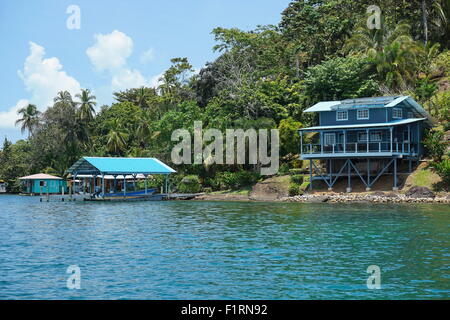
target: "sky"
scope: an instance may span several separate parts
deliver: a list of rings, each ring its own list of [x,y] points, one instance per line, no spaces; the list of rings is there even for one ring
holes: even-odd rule
[[[18,110],[29,103],[35,104],[40,111],[45,111],[58,91],[67,90],[74,95],[82,88],[89,88],[97,98],[98,106],[113,102],[112,92],[129,88],[156,85],[159,77],[170,65],[170,59],[176,57],[187,57],[195,69],[199,71],[208,61],[212,61],[219,55],[211,50],[215,43],[211,31],[216,27],[230,28],[235,27],[244,30],[254,30],[258,25],[275,24],[279,23],[282,10],[288,6],[290,0],[135,0],[131,1],[105,0],[86,1],[82,0],[40,0],[36,1],[22,0],[1,0],[0,8],[0,140],[5,136],[12,142],[25,137],[15,125]]]

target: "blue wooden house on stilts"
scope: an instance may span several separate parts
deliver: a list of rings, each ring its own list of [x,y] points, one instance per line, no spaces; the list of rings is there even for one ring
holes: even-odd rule
[[[313,182],[319,180],[325,182],[330,191],[340,177],[346,177],[348,181],[347,192],[352,192],[351,178],[355,176],[360,178],[368,192],[383,174],[393,174],[393,190],[398,190],[398,167],[401,162],[407,161],[410,173],[414,162],[418,162],[423,154],[423,129],[433,127],[433,121],[430,116],[415,100],[408,96],[385,97],[352,99],[341,101],[320,102],[303,112],[318,112],[319,126],[300,129],[300,158],[309,161],[310,189],[313,190]],[[317,133],[312,137],[313,143],[304,143],[305,135],[312,132]]]

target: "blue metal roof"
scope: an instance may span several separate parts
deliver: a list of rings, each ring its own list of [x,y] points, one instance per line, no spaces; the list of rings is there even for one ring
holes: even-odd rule
[[[361,108],[387,108],[394,107],[401,104],[409,106],[416,110],[422,117],[426,118],[425,121],[430,127],[434,125],[434,120],[414,99],[409,96],[389,96],[385,97],[376,97],[352,99],[349,99],[341,101],[332,101],[320,102],[305,110],[304,112],[317,112],[341,110],[347,110]]]
[[[68,173],[85,174],[107,174],[116,175],[126,174],[130,175],[135,174],[168,174],[177,172],[156,158],[125,158],[103,157],[83,157],[68,169]]]
[[[390,121],[391,122],[377,123],[356,124],[350,125],[342,125],[322,126],[318,126],[299,129],[299,131],[306,131],[325,130],[332,129],[330,130],[345,129],[370,128],[375,127],[386,127],[402,125],[426,120],[426,118],[412,118],[410,119],[406,119]]]
[[[357,108],[380,107],[389,107],[391,103],[400,97],[394,96],[390,96],[388,97],[376,97],[366,98],[350,99],[339,101],[330,101],[320,102],[305,110],[304,112],[314,112],[329,111],[347,109]],[[404,97],[408,99],[408,96]]]

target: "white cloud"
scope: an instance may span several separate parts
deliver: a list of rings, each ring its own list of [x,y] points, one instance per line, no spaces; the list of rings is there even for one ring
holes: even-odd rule
[[[152,87],[159,87],[157,86],[161,85],[162,81],[160,79],[163,75],[165,73],[161,73],[157,75],[152,77],[149,82],[149,86]]]
[[[85,51],[95,69],[101,72],[108,72],[111,77],[111,90],[115,91],[144,86],[153,86],[157,85],[160,75],[152,78],[147,78],[141,74],[139,70],[130,68],[127,61],[133,51],[133,40],[126,34],[117,30],[115,30],[108,34],[96,34],[94,37],[95,43]],[[150,49],[140,54],[140,63],[146,63],[150,61],[154,58],[154,50]]]
[[[31,92],[31,96],[28,100],[24,99],[19,100],[17,104],[6,111],[0,111],[0,128],[15,128],[15,122],[18,118],[17,111],[29,103],[33,103],[43,112],[47,107],[53,103],[53,99],[59,91],[67,90],[73,95],[80,91],[80,84],[76,79],[68,75],[63,69],[63,67],[58,58],[54,57],[50,58],[44,58],[45,54],[45,48],[33,42],[30,42],[30,53],[25,61],[23,70],[19,70],[18,74],[25,85],[27,91]]]
[[[48,106],[52,104],[53,99],[59,91],[68,90],[73,96],[80,91],[80,84],[76,79],[70,76],[64,71],[59,59],[55,57],[49,58],[44,58],[45,54],[45,48],[33,42],[30,42],[30,54],[25,61],[23,70],[17,72],[25,85],[27,90],[32,94],[30,101],[38,106],[39,110],[45,110]]]
[[[15,128],[15,122],[18,118],[17,111],[22,108],[28,105],[29,101],[25,99],[22,99],[18,101],[18,102],[15,106],[11,107],[8,111],[0,112],[0,128]]]
[[[95,44],[87,49],[86,52],[91,62],[96,69],[100,71],[107,70],[112,71],[126,66],[126,61],[133,51],[133,43],[132,39],[120,31],[115,30],[109,34],[104,35],[102,34],[94,34]]]
[[[115,73],[112,78],[111,87],[113,91],[121,90],[129,88],[135,88],[143,86],[149,86],[148,82],[141,74],[138,70],[122,69]]]
[[[153,60],[155,56],[154,50],[151,48],[146,51],[142,52],[140,56],[140,62],[143,64],[145,64]]]

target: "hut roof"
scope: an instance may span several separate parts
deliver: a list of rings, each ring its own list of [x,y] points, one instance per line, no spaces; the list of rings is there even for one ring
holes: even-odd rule
[[[55,176],[54,176],[47,174],[41,173],[36,174],[22,177],[19,178],[19,180],[62,180],[62,178]]]

